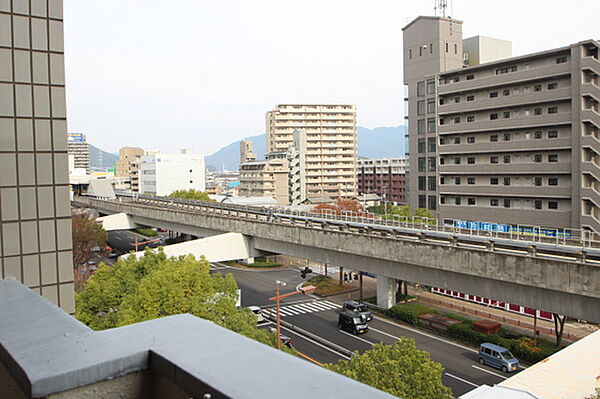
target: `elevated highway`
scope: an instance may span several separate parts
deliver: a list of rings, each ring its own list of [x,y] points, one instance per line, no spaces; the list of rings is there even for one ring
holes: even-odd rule
[[[128,222],[141,225],[161,227],[202,237],[231,232],[243,234],[254,250],[266,253],[281,253],[344,266],[378,275],[378,303],[386,307],[392,304],[396,278],[518,304],[600,323],[600,248],[596,248],[597,243],[579,238],[530,236],[508,233],[476,232],[440,226],[415,225],[404,223],[353,217],[340,217],[310,213],[295,213],[218,203],[150,197],[120,197],[115,200],[106,200],[89,197],[76,197],[75,202],[95,209],[104,214],[124,213],[128,215]]]

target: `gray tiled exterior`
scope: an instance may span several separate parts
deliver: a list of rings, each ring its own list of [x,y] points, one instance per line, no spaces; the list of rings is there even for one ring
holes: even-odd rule
[[[434,17],[419,17],[404,28],[404,52],[405,82],[408,86],[409,151],[410,155],[409,204],[414,207],[426,207],[436,212],[439,220],[452,219],[563,228],[583,228],[600,232],[600,61],[598,55],[600,43],[590,40],[538,53],[504,59],[463,68],[461,21]],[[424,89],[417,93],[418,85]]]
[[[0,258],[0,278],[15,278],[70,313],[74,312],[72,249],[67,152],[62,0],[0,0]]]

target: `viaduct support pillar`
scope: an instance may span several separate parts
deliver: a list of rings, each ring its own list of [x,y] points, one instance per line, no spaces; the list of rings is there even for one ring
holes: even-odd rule
[[[391,307],[396,303],[395,299],[396,289],[397,284],[396,279],[384,276],[378,275],[377,278],[377,306],[387,309]]]

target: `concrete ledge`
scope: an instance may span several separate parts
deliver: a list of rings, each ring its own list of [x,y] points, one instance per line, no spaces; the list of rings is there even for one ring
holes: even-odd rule
[[[23,285],[15,280],[0,280],[0,357],[0,361],[27,398],[39,398],[113,379],[143,370],[151,370],[167,378],[179,389],[197,398],[209,393],[212,398],[267,398],[284,392],[287,398],[325,397],[370,398],[392,398],[392,396],[237,334],[207,321],[188,314],[177,315],[103,331],[93,331]],[[7,397],[4,386],[0,386],[0,397]]]

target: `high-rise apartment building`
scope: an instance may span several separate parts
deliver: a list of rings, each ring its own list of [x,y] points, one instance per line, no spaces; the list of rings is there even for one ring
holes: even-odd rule
[[[377,194],[386,201],[398,204],[403,204],[406,202],[405,193],[405,184],[406,158],[399,158],[363,159],[358,159],[357,164],[358,194]]]
[[[356,193],[356,161],[357,155],[356,106],[347,104],[279,104],[275,110],[266,113],[267,151],[286,151],[293,143],[293,133],[297,130],[306,132],[306,152],[305,156],[306,176],[306,197],[317,197],[321,196],[338,197],[353,197]]]
[[[591,40],[523,56],[491,60],[487,63],[463,67],[463,58],[472,64],[473,56],[463,56],[461,22],[447,18],[419,17],[404,28],[405,81],[409,89],[410,200],[411,206],[424,206],[437,211],[440,220],[483,221],[505,224],[568,228],[585,228],[600,232],[600,168],[600,78],[599,42]]]
[[[81,133],[68,133],[67,136],[68,154],[73,156],[74,164],[74,168],[80,169],[84,169],[88,175],[91,171],[89,146],[86,140],[86,136]]]
[[[186,190],[193,189],[201,191],[205,191],[205,168],[204,155],[198,154],[193,154],[186,150],[179,154],[167,154],[155,153],[141,157],[140,178],[140,188],[139,192],[143,194],[151,194],[161,196],[166,196],[177,190]]]
[[[63,25],[62,0],[44,1],[0,1],[0,278],[16,278],[68,312],[74,312],[71,215],[69,196],[68,159],[63,44]]]
[[[256,155],[253,150],[253,142],[251,141],[243,140],[241,141],[240,142],[240,164],[242,164],[248,162],[255,161],[256,159]]]
[[[145,153],[143,149],[136,147],[123,147],[119,149],[119,159],[115,165],[115,176],[120,177],[125,177],[129,178],[129,189],[135,192],[139,192],[139,179],[140,159]]]

